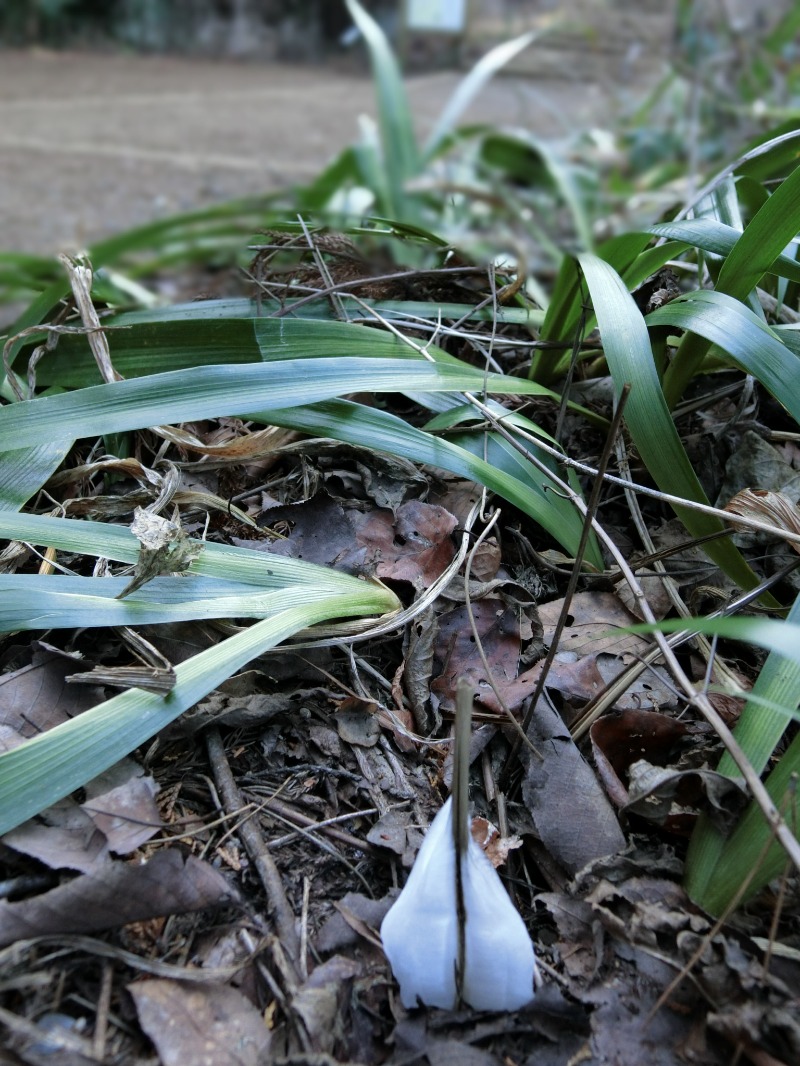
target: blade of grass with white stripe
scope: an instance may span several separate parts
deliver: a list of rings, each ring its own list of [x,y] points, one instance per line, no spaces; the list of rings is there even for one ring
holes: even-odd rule
[[[706,504],[708,500],[686,454],[666,404],[655,365],[645,320],[619,275],[609,264],[594,256],[582,255],[579,260],[587,281],[607,360],[618,396],[626,383],[630,383],[631,391],[625,410],[625,421],[637,450],[659,488],[670,494]],[[703,549],[741,588],[752,588],[758,579],[737,549],[727,540],[709,542]],[[721,531],[726,527],[717,518],[675,506],[676,512],[692,536],[703,537]]]
[[[688,247],[695,247],[719,256],[726,257],[731,254],[742,232],[734,227],[710,218],[699,218],[674,222],[659,223],[649,228],[648,232],[659,237],[667,237]],[[763,272],[780,276],[796,281],[800,281],[800,264],[781,252]]]
[[[0,633],[48,629],[89,628],[144,625],[218,618],[263,618],[273,615],[282,604],[285,587],[269,591],[257,589],[252,585],[198,575],[156,577],[129,595],[119,599],[129,581],[124,577],[87,577],[74,575],[0,574]],[[318,582],[310,581],[292,591],[298,603],[311,602],[319,596]]]
[[[350,591],[321,586],[309,602],[309,588],[286,589],[281,597],[281,607],[275,614],[175,667],[176,684],[166,696],[134,689],[121,693],[69,721],[0,755],[0,832],[6,832],[83,785],[140,746],[244,666],[296,632],[323,621],[393,611],[399,606],[395,596],[387,589],[352,579]]]
[[[296,585],[313,585],[340,586],[340,591],[351,589],[353,578],[349,575],[304,561],[233,546],[189,539],[189,543],[202,550],[188,568],[188,573],[229,580],[269,591]],[[136,563],[140,552],[140,543],[126,526],[40,515],[0,513],[0,538],[126,563]]]

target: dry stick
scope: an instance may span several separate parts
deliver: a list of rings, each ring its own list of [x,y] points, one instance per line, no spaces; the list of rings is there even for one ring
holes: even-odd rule
[[[335,293],[344,293],[367,285],[411,278],[445,276],[475,276],[484,274],[483,268],[473,267],[446,267],[428,270],[408,270],[373,277],[369,276],[354,280],[341,281],[320,289],[293,283],[284,283],[279,287],[309,292],[307,295],[280,309],[267,317],[279,318],[295,312],[298,308],[307,303],[315,301]]]
[[[254,864],[267,894],[268,905],[273,915],[278,936],[287,954],[296,968],[299,960],[299,943],[295,926],[295,918],[285,893],[280,874],[259,828],[252,819],[242,823],[238,831],[249,857]],[[225,807],[230,812],[240,810],[244,805],[244,800],[230,770],[219,730],[213,726],[206,732],[206,742],[208,754],[215,780]]]
[[[489,683],[505,717],[517,733],[514,750],[518,749],[519,743],[524,743],[536,756],[542,762],[543,757],[524,732],[524,728],[520,726],[504,699],[494,678],[492,670],[485,653],[472,610],[469,582],[472,559],[475,553],[496,522],[502,512],[497,509],[476,541],[467,558],[464,575],[465,605],[472,633],[479,656],[486,672]]]
[[[568,618],[572,600],[578,584],[584,555],[592,529],[603,486],[602,473],[606,468],[610,460],[626,403],[630,392],[630,385],[626,384],[622,389],[610,429],[605,442],[599,465],[599,475],[593,483],[590,495],[586,506],[580,540],[557,623],[521,728],[526,733],[537,705],[545,686],[548,674],[558,650],[560,639]],[[504,770],[508,771],[517,749],[515,744],[510,752]]]
[[[62,253],[58,258],[66,270],[75,301],[83,323],[87,330],[87,338],[99,372],[105,383],[122,380],[121,375],[113,368],[108,341],[91,297],[91,289],[93,278],[92,265]]]
[[[109,1016],[114,972],[113,963],[106,959],[102,965],[101,983],[96,1011],[96,1018],[92,1044],[92,1053],[98,1062],[103,1062],[105,1058]]]
[[[467,918],[463,878],[469,842],[470,826],[468,806],[469,755],[472,719],[473,687],[467,679],[462,677],[457,681],[452,790],[452,826],[455,857],[455,888],[458,938],[456,964],[456,1007],[462,1006],[466,961],[466,924]]]
[[[746,755],[728,727],[705,695],[697,693],[681,666],[664,634],[656,629],[653,636],[671,672],[690,703],[705,717],[722,741],[745,780],[756,802],[795,866],[800,870],[800,843],[786,824]],[[587,506],[569,484],[558,477],[514,437],[487,406],[472,396],[471,402],[479,409],[501,435],[567,496],[583,516],[587,515]],[[611,537],[596,519],[592,519],[592,527],[611,554],[628,583],[643,618],[648,624],[657,625],[657,621],[633,571]]]

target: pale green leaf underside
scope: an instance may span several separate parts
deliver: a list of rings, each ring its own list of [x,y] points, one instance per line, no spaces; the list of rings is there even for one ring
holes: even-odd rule
[[[541,387],[522,379],[513,379],[500,375],[486,375],[469,367],[418,360],[392,359],[379,360],[345,357],[336,360],[315,358],[233,366],[221,365],[179,371],[105,384],[13,404],[0,409],[0,448],[21,447],[39,444],[42,439],[75,439],[205,418],[235,415],[254,409],[264,410],[316,402],[351,392],[454,391],[486,391],[503,394],[541,394]]]

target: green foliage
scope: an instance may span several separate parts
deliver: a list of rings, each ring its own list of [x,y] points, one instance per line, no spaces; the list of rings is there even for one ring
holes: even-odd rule
[[[372,55],[378,123],[304,188],[163,220],[97,244],[89,253],[97,272],[94,296],[111,310],[104,321],[115,367],[126,380],[103,384],[85,337],[64,333],[27,382],[24,365],[69,288],[59,266],[49,260],[11,252],[0,256],[0,295],[37,294],[12,328],[6,356],[24,401],[6,384],[0,416],[0,531],[6,538],[134,563],[138,544],[126,530],[102,523],[80,523],[21,513],[78,440],[111,437],[152,426],[231,415],[374,449],[472,478],[538,524],[571,556],[578,549],[582,518],[555,487],[561,469],[548,434],[501,396],[557,403],[566,373],[610,374],[617,397],[630,385],[625,428],[652,483],[685,503],[709,504],[676,429],[672,413],[694,379],[715,367],[737,368],[760,383],[800,425],[800,345],[796,323],[777,320],[781,308],[796,316],[800,286],[800,176],[797,116],[749,133],[750,145],[738,154],[711,137],[694,160],[728,159],[681,210],[672,179],[685,175],[686,159],[656,175],[643,131],[657,106],[641,114],[630,166],[613,193],[603,189],[604,174],[525,131],[456,127],[461,113],[488,78],[531,40],[526,36],[492,51],[465,79],[424,144],[419,144],[398,66],[381,29],[355,0],[346,0]],[[119,580],[0,575],[0,631],[146,623],[202,617],[259,619],[255,624],[178,667],[178,683],[167,698],[133,690],[0,757],[0,830],[34,813],[139,745],[255,655],[318,620],[393,613],[398,603],[388,590],[329,571],[208,544],[185,578],[165,576],[118,600]],[[467,302],[336,299],[338,322],[326,298],[295,307],[230,299],[162,308],[144,286],[156,272],[243,254],[247,234],[277,224],[300,235],[311,230],[285,221],[299,211],[315,225],[341,227],[357,240],[378,242],[405,263],[441,265],[452,246],[493,257],[507,237],[522,243],[531,273],[510,304],[483,307]],[[787,621],[720,620],[697,627],[771,649],[736,736],[757,771],[763,771],[800,699],[796,604]],[[355,314],[407,325],[414,317],[524,326],[538,343],[526,378],[482,371],[431,343],[424,347],[346,320]],[[769,830],[753,806],[727,842],[703,820],[691,845],[687,870],[688,891],[708,910],[722,911],[768,839]],[[601,241],[595,236],[604,211],[634,193],[642,193],[651,217]],[[631,294],[667,262],[679,274],[683,294],[646,312]],[[730,540],[707,543],[707,554],[743,588],[759,580]],[[402,393],[429,417],[424,427],[348,395]],[[738,103],[776,89],[757,54],[737,82]],[[470,402],[479,395],[510,432],[525,433],[526,458],[481,421]],[[800,747],[795,739],[768,780],[779,804],[800,761]],[[675,511],[693,537],[721,532],[722,522],[676,502]],[[798,16],[791,15],[762,43],[767,55],[781,55]],[[780,868],[781,856],[771,851],[751,891]],[[592,540],[585,560],[601,570],[604,558]],[[704,48],[687,21],[685,48]]]

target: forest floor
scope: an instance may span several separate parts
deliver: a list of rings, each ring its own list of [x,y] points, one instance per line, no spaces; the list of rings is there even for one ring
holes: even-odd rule
[[[613,632],[634,622],[610,571],[591,576],[564,605],[569,571],[538,528],[509,507],[491,536],[470,539],[476,484],[364,448],[288,438],[276,454],[222,466],[187,462],[180,445],[165,450],[145,432],[138,454],[144,467],[166,457],[182,470],[183,485],[226,502],[197,536],[380,577],[409,600],[434,587],[438,597],[405,633],[381,632],[354,646],[281,647],[230,679],[135,754],[0,842],[3,894],[0,909],[0,1066],[31,1066],[336,1065],[523,1066],[788,1065],[799,1060],[797,882],[766,892],[722,928],[690,902],[681,885],[687,833],[706,801],[694,786],[722,749],[714,733],[686,710],[669,676],[659,668],[629,686],[578,747],[568,730],[609,680],[648,654],[643,636]],[[162,215],[307,180],[357,135],[360,115],[374,112],[372,81],[340,70],[33,52],[3,54],[0,64],[0,247],[43,253],[68,250]],[[505,876],[535,944],[544,980],[532,1004],[516,1012],[405,1010],[376,934],[449,788],[448,730],[459,676],[477,687],[472,782],[477,813],[495,817],[497,792],[508,793]],[[2,645],[0,728],[29,738],[101,700],[104,683],[68,684],[77,664],[120,665],[131,659],[132,638],[119,627],[31,639],[13,633]],[[526,125],[544,136],[612,120],[645,88],[500,78],[482,93],[466,120]],[[693,460],[707,479],[723,480],[723,428],[736,425],[735,452],[750,463],[729,492],[750,484],[769,460],[781,485],[799,476],[800,448],[793,440],[765,454],[752,408],[720,392],[681,423]],[[721,576],[686,550],[683,529],[654,502],[644,510],[656,544],[699,588],[716,591]],[[223,639],[219,624],[178,622],[142,632],[175,665]],[[434,120],[463,75],[448,72],[409,79],[409,94],[422,131]],[[497,713],[503,703],[528,721],[528,738],[546,757],[517,752]],[[231,419],[195,427],[206,443],[242,442],[251,429]],[[544,647],[553,644],[563,607],[566,624],[543,696],[531,707]],[[592,427],[566,422],[576,455],[599,455],[604,437]],[[603,511],[627,557],[637,540],[614,496]],[[637,769],[668,769],[666,785],[629,792]],[[74,482],[68,479],[45,504],[73,507]],[[125,472],[112,475],[114,513],[131,487]],[[703,683],[703,665],[686,655],[694,682]],[[464,559],[471,565],[464,578],[443,583]],[[464,329],[452,330],[453,354],[464,349]],[[555,432],[555,418],[542,403],[542,425]],[[592,400],[610,417],[609,391]],[[505,341],[529,343],[527,325]],[[260,528],[240,522],[231,500]],[[136,499],[156,497],[155,478]]]

